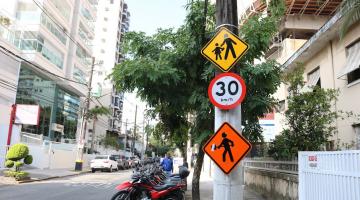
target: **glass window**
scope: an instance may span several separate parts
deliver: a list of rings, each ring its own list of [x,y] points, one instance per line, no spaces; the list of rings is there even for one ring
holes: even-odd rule
[[[64,44],[66,44],[67,39],[65,33],[63,32],[64,28],[62,27],[61,26],[62,30],[59,29],[59,25],[57,25],[47,16],[43,13],[41,15],[41,24],[43,24],[56,38]]]
[[[360,68],[357,68],[357,69],[347,74],[347,76],[348,84],[352,83],[360,79]]]
[[[77,122],[80,102],[79,97],[73,95],[58,87],[56,83],[40,76],[35,72],[22,65],[20,71],[18,88],[16,102],[18,104],[31,104],[40,105],[41,111],[40,113],[39,126],[27,125],[22,125],[22,132],[24,132],[48,136],[51,131],[52,124],[59,125],[62,129],[53,130],[52,140],[61,141],[61,138],[70,139],[75,139],[77,127]]]
[[[69,22],[70,20],[70,15],[71,9],[70,5],[68,5],[66,1],[60,0],[50,0],[56,8],[66,20],[67,21]]]
[[[64,126],[64,130],[63,137],[67,139],[75,139],[76,135],[77,125],[77,120],[79,111],[80,101],[79,97],[73,95],[69,93],[64,90],[59,88],[58,90],[57,97],[57,105],[56,120],[56,124],[60,124]]]
[[[56,84],[52,81],[43,78],[39,76],[35,73],[22,65],[19,76],[19,80],[18,89],[16,97],[16,104],[25,104],[40,105],[41,110],[40,115],[39,122],[39,126],[27,125],[22,125],[22,132],[42,135],[49,136],[51,116],[52,112],[52,108],[54,103],[55,91]],[[35,81],[40,80],[42,81]]]
[[[87,82],[86,80],[86,76],[84,72],[76,66],[74,66],[73,77],[76,80],[82,83],[86,83]]]

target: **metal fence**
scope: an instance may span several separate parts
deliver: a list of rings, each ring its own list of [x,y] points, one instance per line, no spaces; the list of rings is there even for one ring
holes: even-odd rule
[[[253,160],[247,159],[245,160],[244,161],[244,167],[249,169],[253,169],[260,170],[277,172],[281,173],[294,174],[298,174],[298,163],[295,161],[273,161],[257,160]]]
[[[299,200],[360,200],[360,150],[352,151],[319,152],[299,152]]]

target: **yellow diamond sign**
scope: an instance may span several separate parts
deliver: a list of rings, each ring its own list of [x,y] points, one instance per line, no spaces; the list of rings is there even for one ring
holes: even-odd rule
[[[222,27],[211,40],[204,47],[201,52],[203,56],[204,56],[213,63],[217,66],[223,71],[225,72],[229,71],[246,52],[250,46],[243,41],[237,36],[227,29]]]

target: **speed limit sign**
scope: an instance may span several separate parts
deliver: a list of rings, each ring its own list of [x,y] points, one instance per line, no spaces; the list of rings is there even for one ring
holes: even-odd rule
[[[216,76],[211,82],[208,88],[208,95],[213,105],[221,109],[228,110],[234,108],[242,102],[245,96],[246,92],[246,88],[244,80],[238,75],[234,73],[223,73]]]

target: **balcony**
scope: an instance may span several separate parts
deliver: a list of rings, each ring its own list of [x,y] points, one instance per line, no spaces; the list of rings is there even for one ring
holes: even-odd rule
[[[62,69],[63,67],[63,57],[60,56],[55,53],[49,49],[45,47],[43,43],[36,39],[23,39],[20,41],[19,48],[21,50],[29,52],[39,52],[42,56],[55,65],[59,68]]]

